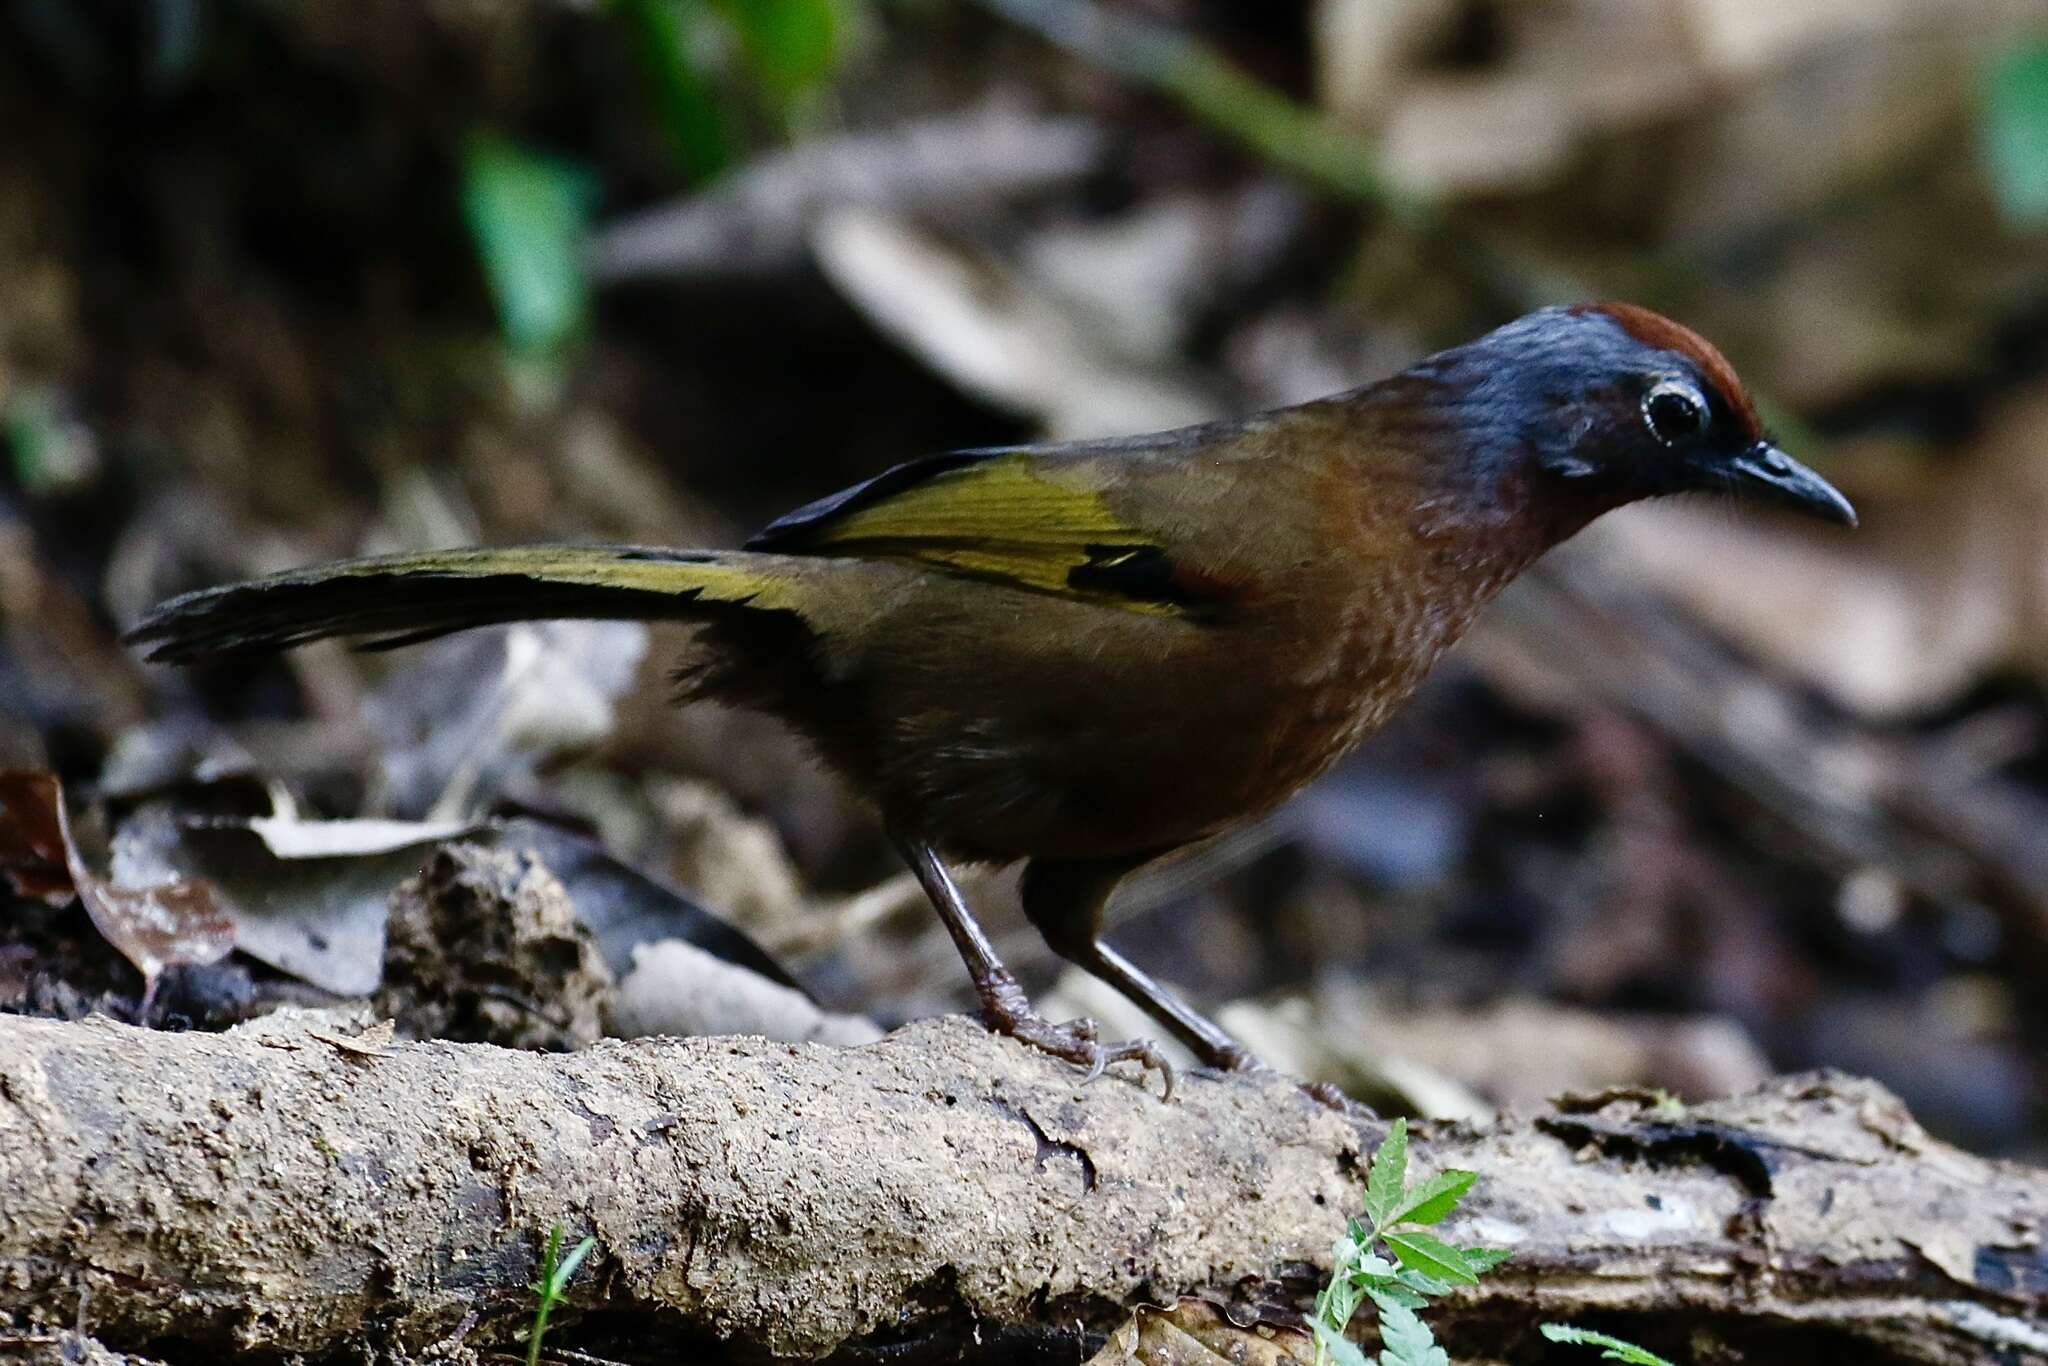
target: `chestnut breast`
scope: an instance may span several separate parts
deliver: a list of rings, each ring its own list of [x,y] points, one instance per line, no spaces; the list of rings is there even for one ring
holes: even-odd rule
[[[1196,518],[1201,531],[1174,546],[1176,560],[1196,567],[1215,610],[1160,616],[927,574],[906,582],[867,638],[884,643],[860,664],[879,739],[868,774],[887,814],[955,856],[1001,862],[1027,856],[1112,857],[1154,853],[1205,837],[1273,807],[1334,762],[1403,700],[1510,571],[1473,573],[1467,548],[1418,537],[1395,488],[1360,485],[1342,470],[1277,463],[1233,492],[1245,505],[1237,516]],[[1180,496],[1201,496],[1204,470],[1180,472]]]

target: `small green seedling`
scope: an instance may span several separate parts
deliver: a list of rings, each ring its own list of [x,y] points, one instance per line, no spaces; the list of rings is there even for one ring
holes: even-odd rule
[[[539,1298],[530,1334],[526,1366],[538,1366],[542,1344],[551,1310],[560,1299],[569,1280],[595,1246],[595,1238],[587,1235],[563,1258],[560,1253],[563,1230],[559,1223],[550,1230],[543,1260],[540,1280],[532,1288]]]
[[[1602,1348],[1601,1359],[1626,1363],[1630,1366],[1674,1366],[1666,1359],[1627,1341],[1599,1332],[1556,1323],[1540,1324],[1540,1332],[1548,1341]]]
[[[1652,1104],[1649,1110],[1650,1115],[1660,1121],[1675,1122],[1683,1118],[1687,1111],[1686,1103],[1678,1096],[1662,1088],[1655,1088],[1652,1092]]]
[[[1372,1158],[1368,1175],[1365,1218],[1351,1220],[1346,1234],[1334,1244],[1332,1277],[1317,1299],[1313,1318],[1317,1366],[1375,1366],[1345,1334],[1352,1316],[1369,1299],[1378,1313],[1383,1347],[1376,1366],[1449,1366],[1450,1360],[1418,1313],[1434,1298],[1460,1286],[1476,1285],[1479,1276],[1505,1260],[1510,1253],[1501,1249],[1452,1246],[1424,1230],[1448,1216],[1477,1179],[1474,1171],[1446,1170],[1412,1187],[1407,1184],[1407,1121],[1397,1118]]]

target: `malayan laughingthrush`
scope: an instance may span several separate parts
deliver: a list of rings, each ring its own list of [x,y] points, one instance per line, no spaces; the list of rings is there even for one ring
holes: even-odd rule
[[[1694,332],[1637,306],[1609,303],[1542,310],[1372,385],[1298,406],[1171,432],[1081,443],[962,451],[908,463],[785,515],[736,551],[569,545],[450,550],[334,563],[187,595],[160,606],[130,633],[165,662],[272,652],[330,636],[360,636],[382,649],[486,624],[548,618],[679,619],[700,624],[683,693],[777,715],[871,800],[960,949],[991,1027],[1093,1069],[1124,1058],[1164,1067],[1152,1043],[1099,1041],[1088,1022],[1054,1023],[1035,1011],[971,914],[943,860],[1026,864],[1022,904],[1050,947],[1138,1003],[1212,1067],[1250,1066],[1251,1055],[1099,939],[1104,905],[1119,880],[1141,865],[1273,808],[1381,724],[1492,596],[1542,554],[1606,511],[1646,497],[1700,490],[1768,502],[1853,526],[1855,513],[1836,489],[1773,445],[1729,363]]]

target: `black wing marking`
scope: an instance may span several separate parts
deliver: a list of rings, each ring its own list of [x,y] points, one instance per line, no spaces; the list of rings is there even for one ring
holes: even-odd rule
[[[783,552],[801,551],[811,540],[815,533],[844,517],[946,473],[1020,451],[1021,447],[972,449],[938,454],[897,465],[871,478],[807,504],[777,518],[744,543],[744,549]]]

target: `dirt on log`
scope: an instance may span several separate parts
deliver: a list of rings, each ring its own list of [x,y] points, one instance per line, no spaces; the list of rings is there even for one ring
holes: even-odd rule
[[[505,1341],[529,1315],[539,1245],[551,1225],[597,1238],[554,1341],[597,1323],[736,1342],[772,1356],[856,1355],[921,1343],[957,1357],[962,1343],[1043,1340],[1110,1329],[1131,1305],[1201,1295],[1244,1319],[1282,1320],[1311,1297],[1346,1217],[1362,1207],[1364,1159],[1380,1132],[1316,1105],[1279,1076],[1185,1077],[1171,1100],[1114,1075],[1084,1086],[1074,1071],[957,1019],[923,1022],[867,1047],[788,1046],[747,1039],[640,1040],[555,1056],[452,1043],[378,1044],[314,1017],[277,1017],[221,1034],[147,1032],[112,1023],[0,1019],[0,1309],[21,1331],[76,1329],[175,1362],[249,1354],[414,1353],[462,1328],[469,1342]],[[1693,1341],[1735,1345],[1750,1362],[1831,1360],[1854,1347],[1869,1362],[2014,1362],[2048,1354],[2048,1173],[1975,1158],[1928,1138],[1890,1094],[1861,1080],[1808,1075],[1732,1100],[1687,1107],[1622,1093],[1478,1126],[1424,1125],[1414,1137],[1412,1170],[1465,1167],[1482,1173],[1449,1236],[1513,1249],[1513,1260],[1433,1316],[1453,1350],[1515,1358],[1543,1318],[1684,1326]]]

